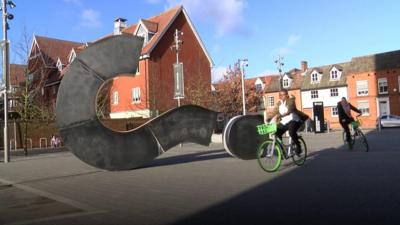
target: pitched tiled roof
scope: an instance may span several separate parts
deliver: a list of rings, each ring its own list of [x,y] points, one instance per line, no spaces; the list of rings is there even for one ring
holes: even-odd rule
[[[304,90],[318,89],[325,88],[344,86],[346,86],[346,75],[348,74],[348,70],[350,67],[350,63],[346,62],[348,63],[331,64],[331,65],[322,66],[309,69],[304,77],[303,84],[301,85],[301,89]],[[341,74],[340,80],[335,81],[331,81],[330,76],[330,70],[334,67],[342,71],[342,76]],[[315,70],[322,74],[321,81],[318,83],[311,83],[311,73]]]
[[[352,58],[350,68],[348,72],[351,73],[358,73],[365,72],[378,71],[388,69],[400,68],[400,50],[395,51],[387,52],[382,53]]]
[[[290,87],[286,89],[291,90],[300,89],[304,78],[301,74],[300,72],[297,73],[287,74],[289,77],[293,79],[293,81]],[[269,85],[265,88],[265,92],[268,93],[278,92],[280,88],[280,76],[278,75],[276,75],[271,78]]]
[[[14,86],[18,86],[21,84],[19,83],[25,82],[25,71],[27,67],[26,65],[16,64],[10,64],[10,84]]]
[[[145,19],[147,20],[142,19],[142,21],[150,32],[154,31],[156,26],[154,25],[157,25],[157,31],[149,42],[142,50],[142,54],[149,54],[150,52],[158,41],[166,31],[169,26],[172,22],[174,18],[176,18],[179,13],[182,12],[182,6],[178,6],[171,9],[156,16]],[[135,24],[128,27],[123,30],[124,33],[132,33],[135,31],[138,24]]]
[[[68,64],[68,58],[70,51],[74,48],[78,48],[78,47],[83,45],[83,43],[74,42],[46,37],[40,36],[35,35],[35,39],[41,51],[41,53],[47,56],[54,62],[51,63],[56,63],[58,59],[59,58],[64,65]]]
[[[275,75],[276,76],[278,75],[269,74],[271,75],[265,75],[257,77],[250,78],[246,79],[246,83],[254,84],[257,80],[257,79],[261,79],[261,81],[262,81],[264,85],[268,86]]]
[[[158,29],[158,23],[148,20],[142,19],[142,23],[146,26],[147,30],[152,33],[156,33]]]

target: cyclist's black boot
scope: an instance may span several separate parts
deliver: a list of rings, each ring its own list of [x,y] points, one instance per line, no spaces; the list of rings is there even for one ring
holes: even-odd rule
[[[297,147],[295,147],[295,152],[297,155],[301,155],[302,151],[302,150],[300,145],[293,145]]]

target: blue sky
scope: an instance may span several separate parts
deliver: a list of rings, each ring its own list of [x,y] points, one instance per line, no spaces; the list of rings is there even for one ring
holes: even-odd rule
[[[128,24],[136,23],[140,18],[150,17],[179,4],[183,4],[210,54],[215,64],[213,71],[214,81],[228,65],[233,64],[238,58],[248,58],[250,64],[246,69],[246,76],[251,77],[274,73],[278,73],[274,61],[278,55],[284,56],[284,70],[289,70],[295,67],[300,68],[300,60],[307,60],[310,67],[349,61],[353,57],[400,49],[400,0],[305,0],[299,1],[291,0],[268,0],[264,1],[252,0],[128,0],[103,1],[99,0],[13,0],[17,7],[9,10],[16,17],[10,22],[9,38],[12,44],[11,51],[15,50],[16,43],[20,42],[24,25],[30,34],[34,33],[39,35],[80,42],[91,41],[112,32],[114,18],[121,17],[128,19]],[[18,57],[12,53],[10,62],[18,62]]]

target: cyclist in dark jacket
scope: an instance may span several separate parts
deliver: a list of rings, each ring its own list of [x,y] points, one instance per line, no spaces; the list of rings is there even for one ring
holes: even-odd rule
[[[354,119],[351,114],[351,110],[352,110],[359,113],[359,115],[361,115],[361,111],[352,105],[347,101],[345,97],[342,97],[341,101],[337,103],[338,113],[339,118],[339,122],[343,128],[346,134],[346,139],[348,143],[350,143],[351,137],[350,135],[349,124],[354,121]]]

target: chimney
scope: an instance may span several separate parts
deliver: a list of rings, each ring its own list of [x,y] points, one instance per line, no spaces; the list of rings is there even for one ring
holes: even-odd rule
[[[307,61],[301,61],[301,68],[302,72],[304,72],[308,69],[308,65]]]
[[[117,18],[114,22],[114,33],[112,34],[117,35],[119,35],[123,32],[121,31],[127,27],[126,20],[127,22],[127,20],[123,18]]]

